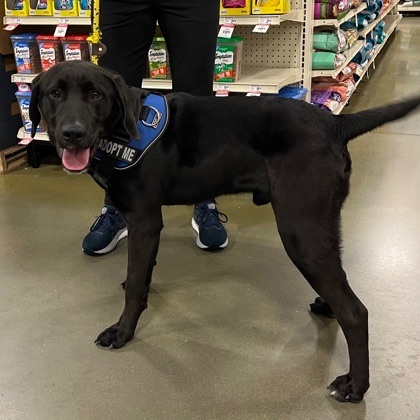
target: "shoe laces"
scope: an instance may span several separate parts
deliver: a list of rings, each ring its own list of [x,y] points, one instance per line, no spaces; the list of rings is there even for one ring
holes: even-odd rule
[[[202,226],[206,228],[219,227],[221,223],[227,223],[228,219],[227,215],[221,212],[216,208],[215,209],[203,208],[198,207],[196,211],[197,211],[197,220]]]
[[[109,231],[112,231],[113,227],[113,222],[117,221],[116,220],[116,214],[109,213],[109,208],[108,210],[105,206],[102,210],[102,211],[101,215],[97,216],[95,220],[90,229],[91,232],[95,231],[99,233],[105,233]]]

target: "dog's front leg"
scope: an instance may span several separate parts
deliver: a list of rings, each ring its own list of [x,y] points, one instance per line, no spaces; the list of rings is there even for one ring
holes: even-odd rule
[[[133,338],[139,317],[143,311],[147,306],[147,299],[154,266],[159,244],[160,232],[163,226],[161,213],[160,210],[156,212],[148,213],[148,216],[139,217],[139,214],[126,216],[129,234],[128,237],[128,263],[127,278],[125,284],[125,306],[122,314],[118,322],[105,330],[99,335],[95,342],[105,347],[121,348]]]

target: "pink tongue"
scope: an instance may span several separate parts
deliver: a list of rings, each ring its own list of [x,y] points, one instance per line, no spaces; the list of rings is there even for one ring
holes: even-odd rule
[[[90,154],[90,149],[64,149],[62,157],[62,162],[65,168],[72,171],[81,171],[86,168],[89,162]]]

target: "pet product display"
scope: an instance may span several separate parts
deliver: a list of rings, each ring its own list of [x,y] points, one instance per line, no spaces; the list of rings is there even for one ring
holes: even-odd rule
[[[342,19],[349,11],[353,3],[349,0],[315,0],[314,7],[314,19]]]
[[[5,15],[8,16],[28,16],[28,4],[27,0],[6,0],[4,1],[5,7]]]
[[[54,5],[53,14],[54,16],[69,17],[77,17],[78,15],[78,1],[74,0],[54,0]]]
[[[339,29],[333,32],[330,31],[328,32],[323,31],[319,32],[314,32],[313,37],[313,49],[318,50],[327,51],[337,53],[343,52],[349,48],[349,45],[346,33]]]
[[[87,41],[87,35],[69,35],[61,39],[61,44],[65,61],[77,60],[81,60],[90,61],[89,45]]]
[[[343,65],[346,60],[346,56],[340,53],[336,54],[331,52],[323,51],[317,51],[312,54],[312,70],[333,70]]]
[[[251,14],[251,0],[220,0],[220,16],[244,16]]]
[[[290,4],[290,0],[253,0],[252,14],[283,14],[289,12],[291,8]]]
[[[150,78],[155,79],[167,79],[170,75],[168,55],[165,39],[162,37],[155,37],[152,43],[148,53],[149,63],[149,70]]]
[[[25,132],[30,133],[32,128],[32,124],[31,120],[29,116],[29,109],[31,97],[31,91],[19,91],[15,93],[15,94],[19,107],[23,125]],[[46,132],[46,126],[44,122],[41,122],[36,129],[37,133]]]
[[[78,11],[79,16],[84,17],[90,17],[91,15],[91,0],[79,0]]]
[[[217,41],[215,64],[214,80],[217,82],[235,82],[239,80],[241,75],[241,67],[243,44],[243,37],[233,37],[229,39],[225,38],[218,38]]]
[[[38,44],[41,62],[42,70],[47,70],[57,63],[64,61],[63,53],[61,45],[60,38],[49,35],[38,35],[36,38]]]
[[[42,70],[39,51],[38,46],[36,39],[36,34],[22,34],[18,35],[11,35],[10,39],[12,43],[16,64],[17,72],[19,73],[34,74],[38,73]]]
[[[29,15],[44,16],[52,16],[53,14],[53,0],[29,0]]]

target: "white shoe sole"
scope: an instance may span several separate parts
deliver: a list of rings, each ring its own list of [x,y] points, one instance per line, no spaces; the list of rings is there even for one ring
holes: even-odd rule
[[[228,238],[226,238],[226,240],[223,244],[216,246],[214,245],[208,246],[204,244],[200,241],[199,234],[199,227],[194,218],[193,216],[192,221],[192,226],[195,231],[196,231],[197,235],[196,242],[197,246],[201,249],[212,249],[225,248],[228,244]]]
[[[114,238],[108,245],[108,246],[100,250],[94,251],[93,252],[94,254],[98,254],[100,255],[108,253],[112,251],[117,245],[120,240],[128,236],[128,230],[129,229],[125,228],[117,232],[117,233]]]

